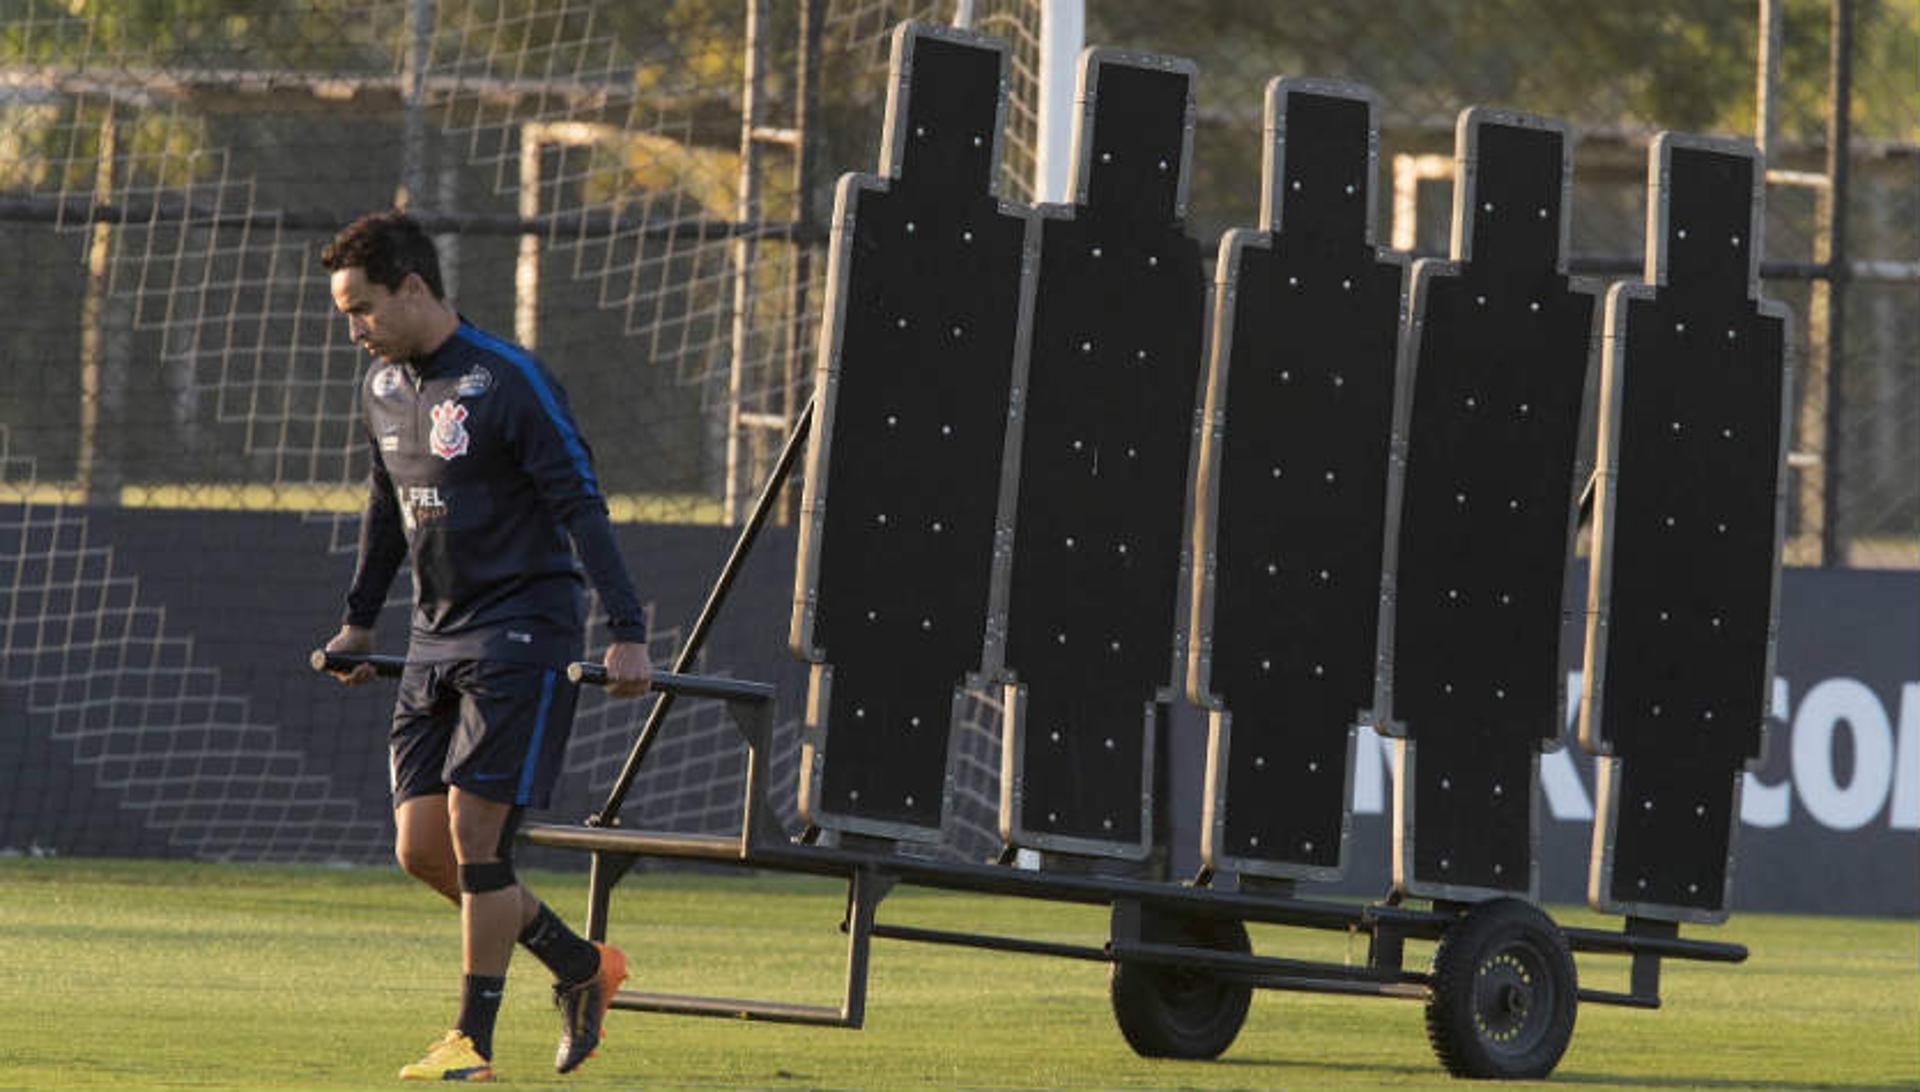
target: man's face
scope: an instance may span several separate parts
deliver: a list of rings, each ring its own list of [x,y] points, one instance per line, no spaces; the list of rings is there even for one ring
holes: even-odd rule
[[[351,340],[376,356],[391,362],[404,362],[417,354],[421,321],[419,298],[428,293],[417,275],[409,274],[395,291],[368,280],[363,268],[349,267],[331,272],[330,285],[335,307],[347,317]]]

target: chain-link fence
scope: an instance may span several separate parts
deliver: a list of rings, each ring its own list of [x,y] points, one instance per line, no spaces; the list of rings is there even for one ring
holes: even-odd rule
[[[0,349],[0,721],[0,751],[16,800],[105,794],[187,853],[378,858],[384,801],[333,785],[338,756],[290,728],[348,715],[255,664],[259,627],[323,625],[289,588],[287,618],[235,597],[245,623],[204,622],[252,570],[225,562],[239,533],[265,573],[310,571],[329,586],[351,553],[366,472],[355,395],[365,365],[333,311],[317,253],[336,227],[366,210],[404,202],[437,232],[451,295],[469,319],[536,348],[567,385],[620,521],[665,524],[736,522],[807,401],[834,178],[877,163],[890,28],[902,18],[965,23],[1013,45],[1002,195],[1031,201],[1041,149],[1043,0],[0,0]],[[1446,249],[1454,114],[1473,103],[1565,116],[1576,126],[1575,264],[1616,277],[1637,269],[1644,236],[1646,143],[1658,128],[1750,134],[1766,101],[1770,159],[1766,292],[1793,306],[1798,347],[1789,563],[1920,567],[1920,7],[1888,0],[1640,0],[1606,5],[1532,0],[1401,0],[1395,4],[1283,5],[1197,0],[1087,0],[1087,41],[1193,57],[1202,71],[1191,211],[1203,245],[1257,219],[1263,83],[1279,73],[1368,83],[1382,102],[1381,242],[1431,255]],[[960,779],[982,838],[990,838],[998,735],[991,701],[980,701]],[[628,737],[627,718],[590,699],[580,716],[591,783],[604,786]],[[1847,31],[1848,155],[1829,158],[1835,27]],[[666,568],[638,559],[653,586],[703,585],[712,567]],[[214,525],[210,510],[256,512],[262,522]],[[671,652],[678,613],[655,626],[660,649]],[[1756,95],[1762,56],[1772,59],[1771,95]],[[321,549],[281,527],[286,521],[320,534]],[[1841,258],[1839,287],[1814,276]],[[691,763],[724,748],[688,742]]]
[[[0,418],[9,495],[97,503],[354,511],[361,469],[352,420],[357,358],[330,312],[316,256],[329,231],[358,211],[400,201],[435,218],[458,304],[475,321],[533,344],[569,382],[624,518],[701,522],[733,518],[805,398],[821,228],[835,175],[874,163],[889,29],[899,18],[964,19],[1015,44],[1005,192],[1030,198],[1037,133],[1038,0],[687,0],[637,6],[581,0],[185,1],[168,5],[9,0],[0,29],[0,234],[11,257]],[[1579,127],[1575,251],[1620,268],[1641,252],[1645,139],[1658,127],[1752,133],[1762,10],[1773,7],[1774,96],[1768,258],[1806,266],[1826,260],[1830,5],[1819,0],[1753,5],[1408,2],[1344,7],[1219,4],[1205,0],[1097,0],[1088,6],[1089,40],[1191,56],[1203,67],[1193,206],[1201,236],[1255,219],[1262,84],[1278,72],[1355,79],[1380,93],[1391,242],[1429,254],[1444,251],[1453,114],[1466,103],[1498,103],[1566,117]],[[1841,337],[1829,337],[1827,290],[1801,276],[1770,279],[1767,290],[1795,305],[1802,350],[1792,562],[1819,562],[1821,530],[1831,524],[1841,564],[1920,564],[1920,495],[1907,438],[1919,424],[1920,295],[1911,274],[1920,246],[1919,18],[1910,4],[1852,3],[1852,146],[1845,257],[1905,268],[1906,280],[1863,279],[1847,286]]]
[[[1445,255],[1448,243],[1454,117],[1468,104],[1498,105],[1561,117],[1575,125],[1577,139],[1572,235],[1577,270],[1638,278],[1645,233],[1646,146],[1659,129],[1754,136],[1761,102],[1771,102],[1765,293],[1793,306],[1798,370],[1787,563],[1920,567],[1920,292],[1920,9],[1909,3],[1794,0],[1739,4],[1713,0],[1595,4],[1525,0],[1417,0],[1357,5],[1218,4],[1203,0],[1096,0],[1088,5],[1089,40],[1195,57],[1202,68],[1193,209],[1203,240],[1227,227],[1257,223],[1262,87],[1274,74],[1327,77],[1363,83],[1379,93],[1382,115],[1382,242],[1422,254]],[[1811,267],[1830,259],[1828,155],[1836,11],[1846,18],[1851,109],[1843,256],[1852,262],[1836,329],[1825,284],[1810,278]],[[1774,70],[1770,97],[1759,92],[1767,56]]]

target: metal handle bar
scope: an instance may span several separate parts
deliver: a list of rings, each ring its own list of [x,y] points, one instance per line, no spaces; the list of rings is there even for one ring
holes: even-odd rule
[[[775,692],[772,685],[750,681],[657,671],[652,677],[651,690],[670,695],[756,702],[771,700]],[[316,649],[309,656],[310,667],[319,672],[347,671],[362,664],[372,665],[378,678],[398,678],[408,664],[404,657],[385,655],[332,652]],[[567,679],[577,684],[603,686],[609,682],[604,665],[583,661],[569,664],[566,670]]]

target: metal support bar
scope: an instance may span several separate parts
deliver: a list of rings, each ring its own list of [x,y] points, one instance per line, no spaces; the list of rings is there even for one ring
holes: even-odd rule
[[[636,856],[684,859],[724,863],[745,863],[746,855],[741,839],[735,835],[724,835],[601,828],[566,825],[529,824],[521,829],[521,836],[532,844],[597,853],[626,852]]]
[[[1387,922],[1405,936],[1434,939],[1458,916],[1412,909],[1298,898],[1278,899],[1128,878],[1059,874],[984,864],[919,859],[888,854],[797,844],[789,840],[754,840],[742,854],[733,850],[732,838],[662,834],[613,828],[531,824],[522,831],[529,843],[565,848],[690,857],[772,871],[845,876],[861,866],[883,872],[900,882],[916,886],[1107,906],[1122,898],[1186,914],[1340,931],[1371,928]]]
[[[809,240],[821,234],[816,215],[816,142],[811,136],[819,107],[819,86],[827,0],[798,0],[800,46],[793,119],[796,142],[792,165],[795,230]],[[788,306],[783,362],[784,368],[781,412],[790,422],[806,411],[796,411],[809,369],[814,340],[809,336],[814,246],[794,244],[789,265]],[[796,490],[785,512],[785,523],[797,520],[801,497]]]
[[[1778,61],[1781,45],[1782,20],[1780,10],[1781,0],[1759,0],[1756,65],[1755,126],[1755,142],[1764,162],[1770,161],[1776,128],[1776,97]],[[1773,172],[1768,171],[1768,180],[1772,181]]]
[[[776,692],[772,685],[755,681],[693,675],[671,672],[658,672],[652,678],[651,688],[665,697],[679,695],[710,698],[734,702],[771,703]],[[399,678],[409,663],[404,657],[379,654],[361,654],[315,650],[309,654],[309,666],[317,672],[346,671],[363,664],[374,667],[376,678]],[[603,665],[589,662],[576,662],[568,666],[565,673],[570,681],[584,685],[606,685],[608,678]]]
[[[1659,997],[1647,997],[1632,993],[1621,993],[1612,991],[1582,988],[1577,991],[1578,1000],[1582,1003],[1610,1005],[1644,1009],[1657,1009],[1662,1006]]]
[[[97,221],[90,226],[86,265],[87,273],[81,306],[78,448],[75,475],[77,484],[89,503],[106,505],[117,488],[120,476],[118,467],[103,467],[99,443],[101,410],[108,386],[107,372],[126,365],[110,361],[121,347],[108,334],[108,319],[112,304],[109,291],[113,230],[111,222]],[[110,99],[100,120],[93,199],[110,202],[113,195],[117,125],[115,105]]]
[[[875,937],[1110,963],[1124,960],[1182,967],[1207,966],[1220,972],[1221,979],[1263,988],[1354,995],[1369,995],[1424,1000],[1428,997],[1427,975],[1398,972],[1371,974],[1337,965],[1221,953],[1178,945],[1119,942],[1104,948],[1000,936],[881,924],[873,926]]]
[[[601,869],[628,866],[635,855],[689,856],[759,869],[841,875],[848,880],[848,907],[841,928],[849,934],[844,1003],[839,1008],[743,999],[621,991],[612,1004],[624,1009],[857,1028],[863,1024],[872,937],[1101,962],[1135,962],[1205,970],[1220,979],[1257,988],[1428,1001],[1432,976],[1401,967],[1406,936],[1438,937],[1458,913],[1256,896],[1110,877],[1053,875],[993,866],[919,860],[872,852],[698,835],[666,835],[615,829],[534,825],[523,832],[535,844],[595,851],[594,900],[587,924],[594,939],[604,939],[605,896],[619,876]],[[875,909],[895,883],[1083,903],[1108,903],[1113,909],[1113,939],[1105,948],[875,922]],[[1147,908],[1306,927],[1369,929],[1373,942],[1367,965],[1357,966],[1264,956],[1140,940],[1141,915]],[[1562,929],[1574,951],[1632,955],[1631,992],[1580,989],[1580,1001],[1645,1009],[1659,1008],[1658,970],[1663,957],[1736,963],[1747,958],[1745,946],[1681,939],[1676,923],[1629,917],[1621,934],[1579,927]]]
[[[515,214],[408,210],[410,215],[430,234],[459,233],[494,236],[533,234],[590,238],[618,235],[653,241],[702,241],[745,237],[823,244],[830,238],[827,228],[784,221],[739,222],[705,217],[648,218],[643,211],[551,213],[532,218]],[[236,211],[165,194],[154,197],[97,203],[89,195],[49,196],[11,196],[0,198],[0,222],[54,223],[69,226],[99,222],[145,225],[189,221],[194,228],[240,228],[333,234],[344,224],[338,209],[257,209]]]
[[[1096,962],[1113,962],[1113,956],[1103,947],[1037,941],[989,934],[980,934],[876,923],[871,934],[880,938],[1065,958]]]
[[[866,867],[856,871],[850,879],[847,914],[843,927],[848,932],[848,954],[843,1015],[849,1027],[860,1027],[864,1020],[864,1010],[869,966],[870,944],[878,904],[891,890],[895,882],[893,877]]]
[[[1846,564],[1840,534],[1841,445],[1843,440],[1845,345],[1845,302],[1849,269],[1847,223],[1850,187],[1852,0],[1831,0],[1829,85],[1826,172],[1830,182],[1825,205],[1827,212],[1825,259],[1831,268],[1826,279],[1823,304],[1825,405],[1822,481],[1821,565],[1830,568]]]
[[[529,842],[554,847],[696,858],[765,870],[848,876],[863,869],[909,885],[1097,905],[1131,902],[1186,914],[1210,915],[1307,928],[1369,930],[1377,943],[1366,968],[1337,967],[1331,977],[1362,982],[1425,983],[1425,975],[1402,970],[1387,953],[1403,948],[1406,937],[1434,939],[1458,919],[1456,915],[1377,905],[1358,905],[1306,899],[1271,899],[1201,888],[1108,877],[1059,875],[988,865],[933,861],[786,843],[755,842],[743,852],[731,838],[535,824],[523,831]],[[1630,919],[1626,933],[1571,927],[1562,929],[1573,951],[1719,962],[1743,962],[1749,953],[1743,945],[1680,938],[1672,924]],[[1224,966],[1236,960],[1254,960],[1227,968],[1253,974],[1323,975],[1322,965],[1218,953],[1195,954],[1194,949],[1129,941],[1124,939],[1113,957],[1150,961],[1172,957]],[[1090,950],[1064,946],[1054,952],[1045,943],[877,924],[873,936],[1092,959]]]
[[[1680,958],[1699,961],[1737,963],[1747,960],[1749,950],[1743,945],[1677,937],[1677,925],[1672,932],[1635,932],[1634,922],[1650,920],[1629,918],[1627,932],[1619,933],[1576,927],[1563,927],[1562,931],[1574,951],[1581,952],[1635,955],[1643,953],[1670,958]]]
[[[1405,935],[1396,929],[1384,926],[1376,926],[1369,937],[1368,965],[1379,971],[1398,972],[1404,968],[1405,954]]]
[[[749,680],[693,675],[676,672],[659,672],[652,675],[651,690],[660,692],[663,698],[669,696],[701,697],[733,702],[764,703],[772,701],[776,691],[772,685]],[[570,664],[565,671],[569,681],[579,684],[600,686],[607,685],[609,677],[603,664],[582,661]]]
[[[870,964],[870,939],[875,933],[874,916],[879,903],[893,887],[893,878],[869,868],[859,868],[848,876],[848,910],[841,927],[849,934],[843,1002],[837,1007],[764,1000],[620,990],[614,995],[612,1007],[630,1010],[851,1028],[862,1027]]]
[[[743,448],[740,418],[746,396],[746,377],[752,334],[754,299],[754,269],[758,255],[756,239],[734,239],[730,248],[732,270],[730,350],[726,394],[727,416],[724,443],[724,481],[722,487],[725,518],[730,524],[740,520],[743,467]],[[741,223],[759,220],[761,207],[761,142],[755,137],[761,126],[765,50],[764,31],[768,22],[767,0],[746,0],[740,153],[736,214]]]
[[[757,1020],[767,1022],[842,1027],[858,1027],[858,1023],[849,1023],[843,1008],[768,1001],[620,990],[614,996],[610,1007],[625,1010]]]
[[[404,96],[403,149],[399,191],[394,202],[397,207],[410,208],[425,196],[426,158],[425,88],[436,18],[434,0],[411,0],[407,7],[404,30],[409,42],[402,73],[402,88]]]
[[[517,343],[529,351],[536,351],[538,343],[541,267],[541,236],[536,229],[518,236],[514,278],[514,338]],[[533,124],[523,124],[520,128],[519,190],[517,196],[517,211],[521,220],[530,224],[538,221],[540,207],[543,145]]]
[[[1394,983],[1424,986],[1431,980],[1428,974],[1403,970],[1384,972],[1372,968],[1212,950],[1185,945],[1152,942],[1115,940],[1110,947],[1114,961],[1145,963],[1228,972],[1240,972],[1260,977],[1285,976],[1291,979],[1381,984]]]
[[[585,925],[589,940],[604,942],[607,938],[611,890],[639,859],[634,854],[595,852],[591,855],[589,877],[589,902]]]
[[[1632,955],[1630,973],[1630,991],[1633,996],[1648,999],[1658,1005],[1661,958],[1658,953],[1641,948]],[[1678,940],[1678,923],[1630,916],[1626,921],[1624,931],[1628,936],[1663,941]]]
[[[1679,923],[1646,918],[1628,917],[1621,934],[1594,933],[1588,930],[1565,930],[1575,950],[1630,953],[1631,957],[1629,993],[1581,988],[1577,995],[1581,1002],[1657,1010],[1661,1005],[1659,990],[1661,958],[1725,959],[1731,962],[1734,949],[1743,960],[1746,950],[1732,945],[1709,945],[1704,953],[1699,942],[1678,939]]]
[[[1280,975],[1240,975],[1223,973],[1219,976],[1222,980],[1242,983],[1256,988],[1352,996],[1371,996],[1424,1002],[1431,999],[1430,987],[1422,984],[1352,981],[1334,979]]]
[[[746,776],[742,794],[742,816],[740,830],[741,854],[745,856],[753,845],[774,843],[786,838],[786,832],[767,793],[773,781],[770,767],[773,729],[773,700],[760,702],[729,702],[727,708],[729,715],[748,748]]]

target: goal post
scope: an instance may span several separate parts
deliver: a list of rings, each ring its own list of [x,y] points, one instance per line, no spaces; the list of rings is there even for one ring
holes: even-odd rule
[[[1073,124],[1076,102],[1076,61],[1085,43],[1086,13],[1084,0],[1041,0],[1039,21],[1038,120],[1034,174],[1035,201],[1068,202]]]

